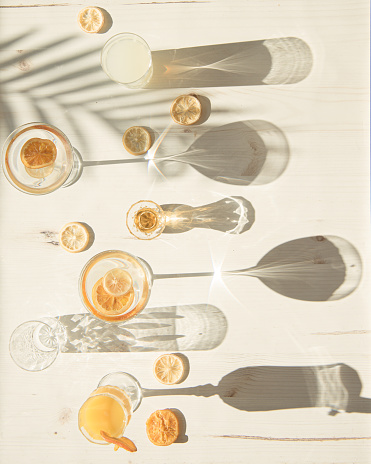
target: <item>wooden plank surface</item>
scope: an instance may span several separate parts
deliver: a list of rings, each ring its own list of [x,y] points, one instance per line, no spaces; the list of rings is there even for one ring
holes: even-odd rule
[[[169,128],[160,150],[164,153],[180,153],[213,129],[232,140],[240,136],[241,124],[255,124],[266,145],[278,146],[284,171],[259,178],[251,185],[228,184],[210,179],[191,166],[178,163],[162,164],[162,175],[145,163],[112,164],[86,167],[78,183],[45,196],[28,196],[11,187],[2,172],[0,182],[1,281],[0,288],[0,462],[15,464],[47,462],[89,464],[98,462],[171,463],[364,463],[371,463],[371,425],[368,402],[357,411],[329,414],[331,407],[316,404],[309,397],[317,394],[318,366],[339,366],[350,399],[371,398],[369,284],[370,280],[369,173],[369,2],[352,0],[211,1],[100,1],[112,18],[112,27],[105,34],[85,35],[76,24],[77,14],[87,1],[67,2],[1,0],[0,7],[0,57],[1,145],[16,126],[41,119],[62,129],[86,161],[131,159],[120,143],[124,130],[132,125],[149,126],[158,137]],[[11,360],[8,347],[11,332],[24,321],[84,313],[76,284],[82,267],[95,254],[106,249],[123,249],[148,261],[156,274],[194,273],[247,268],[255,265],[271,250],[296,238],[334,235],[350,243],[362,259],[362,278],[352,293],[336,300],[308,301],[283,296],[258,279],[243,276],[224,279],[201,277],[155,280],[148,307],[214,305],[225,318],[224,337],[212,350],[184,351],[190,362],[190,374],[178,388],[186,388],[182,395],[145,397],[126,432],[137,445],[139,452],[130,455],[87,442],[77,429],[77,411],[103,375],[120,370],[130,372],[148,389],[161,388],[152,375],[152,365],[159,352],[85,353],[60,353],[52,367],[37,373],[22,371]],[[217,230],[198,228],[179,234],[165,234],[151,242],[135,240],[125,227],[125,213],[131,204],[146,197],[160,204],[174,203],[198,206],[233,196],[241,196],[253,204],[256,219],[251,229],[239,235],[225,234]],[[128,90],[109,81],[99,66],[100,49],[109,37],[126,30],[144,37],[158,60],[172,58],[171,78],[157,75],[146,90]],[[145,420],[155,409],[176,408],[185,416],[187,441],[166,448],[154,447],[146,437]],[[169,109],[174,97],[187,92],[197,92],[210,102],[211,113],[204,124],[187,129],[171,124]],[[94,230],[95,241],[89,250],[73,256],[58,247],[56,235],[63,224],[71,221],[85,222]],[[243,405],[239,410],[225,395],[195,396],[193,387],[210,384],[217,386],[223,377],[243,368]],[[181,330],[193,331],[202,322],[193,314]],[[204,333],[212,339],[214,319],[204,316],[209,323]],[[215,61],[200,69],[199,62],[205,54]],[[192,60],[192,72],[183,73],[184,60]]]

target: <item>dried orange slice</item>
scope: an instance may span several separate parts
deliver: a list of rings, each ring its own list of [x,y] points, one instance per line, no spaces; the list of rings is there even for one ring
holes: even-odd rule
[[[184,375],[184,364],[181,358],[174,354],[165,354],[157,358],[154,364],[153,368],[153,372],[156,379],[161,383],[170,385],[176,383],[180,381]]]
[[[79,12],[78,17],[78,23],[81,28],[84,32],[91,33],[97,33],[103,28],[104,22],[104,14],[102,10],[97,7],[86,7]]]
[[[24,164],[26,168],[37,169],[43,168],[54,164],[57,154],[57,149],[55,145],[51,140],[45,139],[35,138],[31,138],[22,146],[20,155],[22,163]]]
[[[73,253],[81,252],[86,248],[88,244],[90,239],[90,235],[88,229],[82,224],[78,222],[71,222],[63,226],[59,233],[59,242],[61,247],[67,251]]]
[[[151,146],[151,136],[148,130],[140,126],[133,126],[128,129],[124,133],[122,141],[125,148],[130,154],[135,155],[141,155],[147,152]]]
[[[129,439],[125,437],[116,438],[110,436],[103,431],[99,431],[103,439],[109,443],[111,443],[115,445],[115,452],[120,447],[130,452],[136,452],[137,448],[135,444]]]
[[[154,444],[158,446],[167,446],[173,443],[178,438],[179,432],[179,422],[177,417],[169,408],[164,410],[158,410],[153,413],[149,417],[146,422],[146,429],[147,435],[150,441]]]
[[[126,309],[130,307],[134,299],[134,291],[133,287],[129,292],[124,295],[116,297],[111,295],[104,290],[103,283],[103,277],[97,281],[92,290],[92,297],[93,303],[96,309],[103,314],[108,315],[118,315],[123,313]]]
[[[171,116],[174,121],[179,124],[184,125],[191,125],[196,123],[200,119],[201,115],[201,104],[199,100],[196,96],[192,95],[181,95],[173,101],[170,111]]]
[[[105,291],[109,294],[113,296],[121,296],[127,293],[132,287],[132,280],[131,276],[128,272],[121,268],[114,268],[107,272],[103,278],[103,286]]]
[[[39,179],[44,178],[48,176],[53,172],[54,168],[54,163],[51,165],[47,166],[43,168],[39,168],[35,169],[25,167],[27,174],[34,178],[38,178]]]

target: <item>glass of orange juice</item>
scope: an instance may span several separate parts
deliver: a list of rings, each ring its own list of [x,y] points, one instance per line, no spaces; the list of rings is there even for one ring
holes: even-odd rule
[[[104,432],[111,437],[118,438],[122,437],[134,411],[139,407],[142,397],[142,390],[139,383],[134,377],[127,373],[121,372],[118,372],[109,374],[102,378],[97,387],[91,394],[79,410],[78,419],[78,423],[79,429],[88,440],[96,444],[108,444],[108,442],[102,438],[101,432]]]

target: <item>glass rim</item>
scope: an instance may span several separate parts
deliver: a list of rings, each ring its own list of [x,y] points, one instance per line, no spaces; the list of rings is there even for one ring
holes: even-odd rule
[[[103,70],[111,80],[119,84],[126,85],[131,85],[141,80],[144,75],[148,72],[152,65],[152,53],[151,49],[145,39],[137,34],[129,32],[122,32],[116,34],[106,41],[102,48],[100,58],[100,63]],[[103,60],[107,53],[108,46],[116,40],[120,39],[120,37],[124,39],[124,36],[131,36],[137,39],[145,45],[149,54],[150,60],[146,72],[139,78],[133,81],[124,82],[114,79],[105,66]]]
[[[29,320],[22,323],[17,326],[12,332],[9,341],[8,347],[9,353],[14,363],[20,368],[28,372],[40,372],[46,369],[52,365],[55,361],[57,359],[58,355],[60,352],[60,344],[58,343],[53,351],[55,351],[55,356],[51,363],[40,369],[34,370],[36,369],[28,369],[22,366],[17,362],[12,353],[11,345],[14,334],[16,333],[18,329],[24,325],[34,323],[44,325],[53,330],[53,328],[51,325],[44,321],[39,319],[32,319],[34,320]]]
[[[31,122],[19,126],[10,133],[3,144],[1,151],[1,162],[3,173],[10,184],[23,193],[31,195],[43,195],[51,193],[63,186],[71,173],[73,168],[74,150],[69,138],[65,134],[65,133],[55,126],[51,124],[42,122]],[[12,172],[8,163],[8,152],[15,139],[24,132],[33,126],[44,126],[51,129],[62,136],[69,149],[69,154],[66,150],[67,161],[68,159],[69,168],[59,180],[55,182],[52,190],[48,191],[50,187],[45,187],[38,189],[27,186],[21,182],[18,182],[15,175]]]
[[[133,318],[145,308],[148,302],[150,295],[150,288],[151,280],[146,265],[142,264],[142,259],[128,252],[121,250],[106,250],[96,254],[86,262],[81,271],[79,276],[78,285],[80,298],[85,308],[96,318],[111,323],[121,323]],[[127,312],[117,315],[101,315],[106,317],[101,319],[94,311],[98,312],[90,302],[84,287],[84,281],[88,273],[93,266],[95,260],[99,261],[113,254],[124,254],[138,262],[138,264],[142,270],[145,280],[145,285],[147,289],[145,296],[140,299],[136,306]],[[143,306],[139,309],[136,308],[143,299]]]
[[[155,239],[156,238],[161,235],[161,234],[164,230],[166,226],[166,221],[165,219],[166,215],[162,207],[155,202],[151,200],[140,200],[133,204],[132,204],[126,214],[126,224],[127,228],[132,235],[136,238],[140,240],[146,241]],[[159,230],[155,236],[149,238],[145,237],[141,237],[137,235],[133,232],[129,226],[129,214],[131,214],[133,209],[138,205],[142,203],[152,203],[154,206],[162,216],[164,218],[163,223],[159,229]]]

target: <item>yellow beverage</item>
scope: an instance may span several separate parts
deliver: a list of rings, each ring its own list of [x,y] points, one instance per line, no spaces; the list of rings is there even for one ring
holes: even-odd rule
[[[93,391],[92,393],[80,409],[78,420],[80,430],[87,439],[98,444],[108,444],[103,439],[100,432],[103,431],[109,436],[118,438],[122,436],[130,420],[132,412],[132,407],[131,402],[123,390],[117,387],[111,386],[102,386]]]

